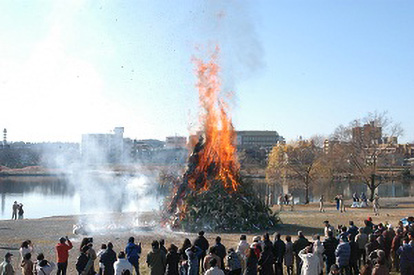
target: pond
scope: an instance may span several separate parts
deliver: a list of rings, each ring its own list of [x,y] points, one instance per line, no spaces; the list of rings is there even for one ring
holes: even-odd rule
[[[146,211],[159,208],[162,198],[156,195],[156,183],[148,177],[140,176],[118,176],[110,174],[85,174],[58,177],[52,176],[24,176],[0,177],[1,212],[0,219],[11,219],[12,213],[12,206],[15,201],[23,204],[24,214],[24,218],[38,218],[52,216],[85,214],[90,213],[97,213],[131,211]]]

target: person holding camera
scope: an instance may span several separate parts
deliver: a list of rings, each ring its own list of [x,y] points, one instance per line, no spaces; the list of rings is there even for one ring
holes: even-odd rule
[[[67,268],[69,255],[69,249],[70,251],[73,247],[73,246],[71,242],[68,237],[68,236],[64,237],[61,237],[58,244],[55,246],[57,257],[57,266],[58,270],[57,271],[57,275],[66,275]]]

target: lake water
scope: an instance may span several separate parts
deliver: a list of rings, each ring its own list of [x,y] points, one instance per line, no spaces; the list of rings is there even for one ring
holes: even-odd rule
[[[24,214],[24,218],[37,218],[53,216],[95,213],[134,211],[146,211],[154,209],[159,209],[161,198],[155,195],[156,184],[147,177],[116,176],[109,174],[89,175],[82,174],[68,177],[55,177],[51,176],[43,177],[34,176],[28,177],[21,176],[15,177],[0,177],[1,212],[0,219],[11,219],[12,213],[12,206],[15,201],[23,204]]]
[[[65,177],[0,177],[1,212],[0,219],[10,219],[12,214],[12,203],[16,201],[24,204],[25,218],[38,218],[52,216],[97,213],[131,211],[145,211],[159,209],[163,198],[157,195],[157,185],[153,177],[144,176],[120,176],[102,173],[91,174],[87,173]],[[320,192],[324,193],[327,199],[341,193],[350,198],[354,192],[369,194],[364,184],[358,184],[341,183],[321,190],[315,189],[310,201],[318,201]],[[405,197],[414,196],[414,182],[404,183],[395,182],[381,185],[378,190],[380,197]],[[304,190],[291,190],[299,202],[304,202]]]

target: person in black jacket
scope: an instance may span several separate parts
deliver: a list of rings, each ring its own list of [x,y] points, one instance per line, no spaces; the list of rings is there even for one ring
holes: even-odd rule
[[[328,275],[330,271],[331,266],[335,264],[336,260],[335,255],[335,251],[338,245],[338,240],[334,237],[334,233],[332,231],[328,231],[328,236],[323,242],[325,259],[326,274]]]
[[[275,240],[273,244],[273,251],[275,259],[275,274],[278,275],[283,275],[283,260],[286,249],[286,245],[281,239],[281,234],[277,232],[275,235]]]
[[[224,260],[224,259],[226,255],[226,249],[224,245],[222,244],[221,243],[221,237],[217,236],[216,239],[216,243],[214,247],[215,247],[216,251],[216,255],[220,257],[221,261],[221,269],[223,270],[225,269]]]
[[[101,256],[100,261],[104,266],[104,268],[103,275],[114,275],[114,264],[117,260],[116,252],[113,249],[113,245],[110,241],[107,245],[107,249],[106,250]]]
[[[168,252],[166,256],[166,275],[177,275],[179,274],[178,270],[178,266],[180,261],[180,256],[177,251],[178,251],[178,247],[173,244],[172,243],[168,249]]]
[[[263,250],[258,261],[259,269],[259,274],[262,275],[274,275],[273,265],[274,261],[274,257],[272,251],[272,246],[266,245],[265,245]]]
[[[302,260],[299,256],[299,252],[305,248],[310,244],[308,240],[304,236],[302,231],[298,231],[298,238],[293,244],[293,251],[295,252],[296,266],[296,274],[299,275],[301,274],[302,264],[303,264]]]
[[[89,246],[86,245],[81,248],[81,253],[78,258],[76,264],[76,270],[77,270],[79,275],[85,274],[84,273],[85,269],[89,259],[88,250],[89,252]]]
[[[359,248],[357,243],[356,243],[354,238],[350,238],[350,242],[349,242],[351,250],[351,253],[349,263],[350,268],[351,272],[352,275],[359,275],[358,260],[359,252]]]
[[[201,231],[198,233],[198,237],[195,239],[194,244],[194,245],[199,247],[202,251],[202,253],[199,259],[199,266],[201,263],[201,269],[204,274],[204,264],[203,266],[205,256],[206,256],[208,248],[209,248],[209,244],[208,240],[204,237],[205,232],[203,231]]]

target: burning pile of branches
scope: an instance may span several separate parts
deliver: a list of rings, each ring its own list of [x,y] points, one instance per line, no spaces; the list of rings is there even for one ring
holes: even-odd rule
[[[227,105],[220,97],[220,82],[218,76],[219,67],[216,62],[218,50],[217,49],[209,62],[197,61],[197,68],[199,97],[202,108],[201,120],[204,128],[194,147],[193,152],[189,159],[187,169],[181,181],[175,186],[173,196],[167,208],[166,214],[170,224],[174,227],[190,231],[195,231],[201,229],[209,229],[213,231],[241,231],[266,230],[274,227],[278,221],[277,217],[255,194],[250,185],[242,183],[240,176],[240,167],[237,160],[235,144],[235,132],[227,111]]]

